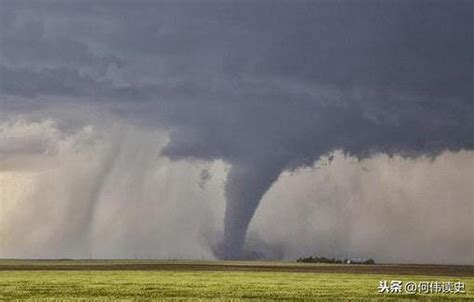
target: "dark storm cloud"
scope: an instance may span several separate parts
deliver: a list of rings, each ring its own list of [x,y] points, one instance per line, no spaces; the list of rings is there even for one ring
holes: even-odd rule
[[[172,158],[224,159],[232,165],[226,186],[227,207],[224,245],[215,251],[223,257],[240,257],[247,226],[261,198],[283,170],[310,164],[324,154],[339,148],[361,158],[377,152],[408,155],[437,154],[442,150],[474,149],[474,117],[472,99],[473,71],[472,2],[468,1],[294,1],[203,1],[199,2],[101,1],[68,3],[51,1],[34,3],[2,1],[1,6],[0,88],[3,96],[47,96],[80,97],[76,102],[99,102],[117,106],[117,112],[151,124],[158,124],[170,129],[170,142],[162,153]]]

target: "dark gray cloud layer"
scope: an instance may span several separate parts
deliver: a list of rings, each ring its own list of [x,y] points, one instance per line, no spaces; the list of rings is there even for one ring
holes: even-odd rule
[[[65,102],[77,102],[107,104],[120,114],[148,125],[164,127],[170,130],[170,141],[163,154],[173,159],[223,159],[232,165],[226,186],[227,205],[224,243],[215,250],[220,257],[241,258],[247,227],[261,198],[283,170],[313,163],[322,155],[338,149],[359,157],[367,157],[376,152],[407,155],[436,154],[444,150],[474,149],[473,71],[473,1],[258,1],[178,1],[174,2],[128,1],[36,2],[2,1],[0,5],[0,89],[3,99],[28,99],[47,104],[50,96],[60,97]]]

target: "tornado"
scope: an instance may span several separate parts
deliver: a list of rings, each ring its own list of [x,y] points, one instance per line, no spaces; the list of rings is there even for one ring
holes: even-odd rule
[[[236,164],[231,167],[227,177],[225,188],[226,207],[224,221],[224,237],[216,256],[222,259],[242,259],[246,258],[246,252],[244,248],[247,230],[249,225],[262,198],[272,185],[277,179],[284,167],[279,162],[264,161],[260,162],[256,160],[244,163]]]

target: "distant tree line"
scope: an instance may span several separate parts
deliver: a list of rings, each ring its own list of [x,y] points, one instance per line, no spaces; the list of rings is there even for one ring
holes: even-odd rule
[[[321,257],[315,256],[310,256],[308,257],[304,257],[297,259],[297,262],[304,263],[320,263],[341,264],[362,264],[371,265],[376,263],[373,259],[345,259],[329,258],[322,256]]]

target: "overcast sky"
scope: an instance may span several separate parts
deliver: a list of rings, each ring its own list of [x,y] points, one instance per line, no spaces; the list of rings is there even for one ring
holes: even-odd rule
[[[290,258],[302,253],[324,253],[328,256],[372,256],[384,261],[473,263],[474,246],[472,217],[474,198],[472,189],[474,164],[473,52],[473,1],[34,1],[1,1],[0,6],[0,165],[3,256],[22,256],[133,257],[135,252],[144,257],[233,258],[260,257]],[[121,253],[98,243],[109,237]],[[278,232],[274,225],[285,226],[298,232]],[[372,209],[384,219],[365,217]],[[19,228],[17,220],[35,215]],[[439,250],[426,250],[426,245],[440,244]],[[294,208],[293,216],[280,216]],[[53,240],[57,248],[45,247]],[[285,192],[273,194],[282,185]],[[320,181],[325,174],[334,176]],[[302,211],[309,207],[320,211]],[[416,244],[416,237],[426,244]]]

